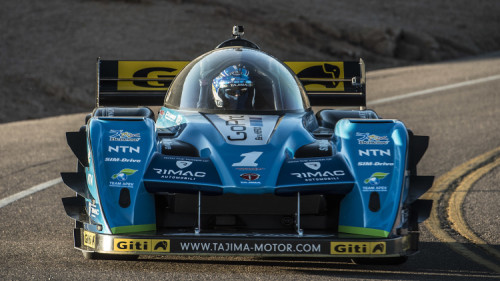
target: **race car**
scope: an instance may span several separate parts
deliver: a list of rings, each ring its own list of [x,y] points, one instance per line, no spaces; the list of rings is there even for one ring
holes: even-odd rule
[[[81,250],[85,258],[135,258],[141,255],[238,255],[292,257],[348,257],[359,263],[399,264],[418,251],[418,224],[429,215],[430,201],[418,199],[432,184],[433,176],[417,176],[417,164],[427,149],[429,137],[415,135],[398,120],[381,118],[372,110],[366,109],[366,79],[364,61],[281,61],[264,52],[254,43],[243,38],[243,28],[235,25],[232,38],[221,43],[214,49],[190,61],[152,61],[98,60],[96,106],[79,131],[66,133],[67,141],[78,160],[77,172],[61,172],[63,182],[76,192],[76,196],[62,199],[66,213],[75,220],[74,237],[75,248]],[[158,106],[158,115],[146,106]]]

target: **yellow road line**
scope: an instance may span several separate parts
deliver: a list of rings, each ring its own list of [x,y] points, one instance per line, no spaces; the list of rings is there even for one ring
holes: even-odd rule
[[[496,272],[500,272],[500,266],[476,254],[450,236],[446,231],[441,228],[438,215],[438,206],[440,198],[448,188],[452,184],[468,173],[476,169],[493,158],[500,153],[500,147],[481,155],[453,169],[436,180],[436,181],[432,188],[423,195],[421,199],[433,200],[432,210],[429,219],[424,222],[425,225],[430,232],[439,240],[446,243],[451,249],[468,258]]]
[[[451,195],[448,210],[448,216],[453,228],[463,236],[480,247],[487,252],[494,256],[500,261],[500,252],[496,250],[479,237],[471,230],[463,217],[462,205],[469,190],[481,177],[500,165],[500,157],[497,160],[475,171],[466,177]]]

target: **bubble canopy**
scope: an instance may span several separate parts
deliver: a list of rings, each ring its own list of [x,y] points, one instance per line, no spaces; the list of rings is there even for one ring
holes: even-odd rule
[[[235,112],[248,113],[302,112],[310,109],[309,102],[302,85],[294,73],[280,61],[261,51],[254,49],[242,47],[229,47],[216,49],[197,58],[188,64],[177,76],[170,86],[165,99],[164,106],[170,108],[211,113],[231,113]],[[245,99],[244,103],[240,102],[238,107],[228,107],[229,103],[234,102],[235,98]],[[242,82],[242,72],[244,76],[244,82]],[[232,73],[229,69],[235,69]]]

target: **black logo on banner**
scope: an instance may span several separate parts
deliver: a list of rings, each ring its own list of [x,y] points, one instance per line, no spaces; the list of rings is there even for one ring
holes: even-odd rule
[[[169,87],[170,84],[175,75],[157,75],[158,79],[164,79],[166,80],[154,81],[133,81],[134,85],[139,87],[154,88],[162,88]],[[161,71],[162,72],[167,72],[171,73],[178,70],[177,69],[164,67],[152,67],[150,68],[146,68],[139,70],[134,73],[133,78],[143,78],[147,80],[149,73]],[[153,82],[157,85],[152,85],[151,82]],[[155,79],[157,78],[148,78],[151,79]]]
[[[340,76],[340,68],[337,66],[325,63],[324,65],[313,66],[300,71],[297,75],[299,79],[304,78],[304,79],[309,78],[323,78],[338,79]],[[304,87],[310,84],[317,84],[325,86],[327,88],[335,88],[339,85],[339,81],[301,81]]]
[[[372,251],[373,254],[376,254],[378,252],[383,253],[387,252],[385,250],[385,244],[383,243],[379,243],[375,245]]]

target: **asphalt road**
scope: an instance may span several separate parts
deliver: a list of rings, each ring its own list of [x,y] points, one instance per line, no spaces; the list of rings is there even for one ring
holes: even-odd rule
[[[74,195],[72,191],[61,183],[0,207],[0,280],[48,279],[53,280],[83,280],[104,279],[108,280],[161,279],[218,280],[222,279],[275,280],[295,280],[299,279],[328,280],[362,279],[375,280],[472,280],[500,279],[500,271],[481,262],[485,260],[500,268],[500,259],[480,251],[473,243],[450,230],[450,225],[442,221],[438,230],[431,231],[432,225],[422,224],[421,252],[409,258],[408,262],[399,266],[358,266],[347,260],[307,259],[269,259],[242,257],[198,257],[194,256],[142,257],[137,261],[104,261],[84,260],[80,252],[73,249],[72,234],[73,221],[65,215],[60,198]],[[382,117],[400,119],[417,134],[432,136],[430,146],[419,166],[419,174],[442,178],[461,165],[500,146],[500,126],[498,119],[500,104],[500,79],[433,92],[426,95],[381,103],[376,103],[381,99],[500,74],[500,56],[451,63],[377,71],[368,74],[368,107],[377,111]],[[44,119],[11,123],[0,125],[0,201],[29,188],[58,177],[61,171],[72,171],[75,167],[75,159],[66,144],[64,132],[77,130],[83,122],[85,113]],[[461,206],[467,226],[493,249],[500,250],[499,213],[500,189],[498,185],[500,168],[495,168],[473,184]],[[433,235],[438,231],[447,231],[457,242],[444,242]],[[466,246],[467,253],[457,253],[454,244]],[[437,201],[439,205],[446,206],[447,196]],[[462,170],[463,175],[474,172],[475,168]]]

